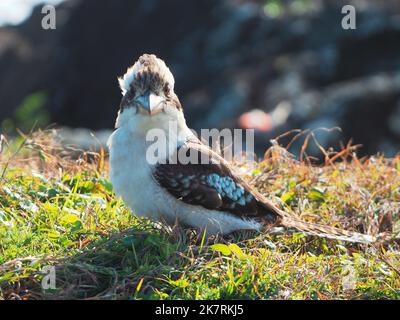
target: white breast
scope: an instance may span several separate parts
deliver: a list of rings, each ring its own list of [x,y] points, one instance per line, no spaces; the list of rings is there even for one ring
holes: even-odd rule
[[[155,198],[159,196],[155,192],[156,185],[151,174],[151,167],[147,162],[145,157],[146,147],[144,140],[136,138],[123,128],[118,128],[111,136],[109,141],[110,153],[110,180],[113,185],[116,195],[122,197],[126,205],[133,210],[137,216],[145,216],[159,221],[160,209]]]

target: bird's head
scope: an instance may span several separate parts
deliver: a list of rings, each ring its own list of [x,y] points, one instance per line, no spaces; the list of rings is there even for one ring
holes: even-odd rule
[[[162,60],[151,54],[143,54],[136,62],[133,66],[129,68],[123,77],[119,78],[119,82],[123,97],[120,105],[119,118],[117,121],[117,127],[124,123],[129,122],[132,127],[132,121],[141,128],[150,129],[154,127],[159,127],[169,120],[179,120],[183,115],[182,108],[178,98],[174,91],[174,78],[170,70]]]

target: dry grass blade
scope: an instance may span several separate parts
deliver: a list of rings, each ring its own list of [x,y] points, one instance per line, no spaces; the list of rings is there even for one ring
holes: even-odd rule
[[[239,232],[222,237],[206,237],[194,230],[177,226],[171,227],[135,217],[112,192],[112,187],[107,179],[108,161],[104,150],[97,153],[85,152],[63,144],[53,129],[23,137],[25,144],[5,143],[0,158],[1,165],[8,168],[0,186],[0,298],[9,299],[245,299],[400,299],[400,249],[400,155],[388,160],[381,155],[359,159],[355,153],[358,147],[350,141],[337,152],[322,145],[315,130],[294,130],[275,139],[260,163],[234,163],[251,169],[242,171],[244,177],[266,197],[292,215],[308,221],[364,233],[368,231],[375,235],[379,233],[379,249],[306,236],[281,229],[267,230],[263,233],[251,232]],[[57,290],[41,289],[42,269],[45,265],[56,266]],[[351,265],[357,278],[350,291],[343,291],[344,264]],[[322,165],[311,164],[309,146],[322,152]],[[300,162],[289,150],[303,138],[305,142],[299,147]],[[278,142],[294,134],[286,149]],[[216,249],[224,248],[225,255]]]

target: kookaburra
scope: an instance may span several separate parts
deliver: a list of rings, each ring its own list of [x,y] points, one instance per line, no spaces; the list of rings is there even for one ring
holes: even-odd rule
[[[236,174],[230,164],[198,139],[186,124],[182,106],[174,90],[174,77],[165,63],[154,55],[143,54],[119,81],[123,95],[116,123],[116,129],[109,139],[110,161],[110,176],[116,195],[121,196],[128,207],[138,216],[144,216],[156,221],[160,221],[172,224],[176,222],[203,230],[210,234],[226,234],[240,229],[265,230],[265,226],[279,226],[300,231],[311,235],[354,242],[369,243],[375,240],[372,236],[357,233],[303,221],[279,209]],[[166,151],[159,154],[163,159],[155,163],[147,159],[148,149],[152,141],[148,141],[147,134],[151,129],[158,129],[165,133]],[[197,154],[199,159],[210,159],[207,163],[200,161],[193,163],[181,163],[179,155],[174,162],[169,161],[174,153],[178,154],[181,150]],[[171,121],[177,125],[170,126]],[[171,133],[171,127],[176,129]]]

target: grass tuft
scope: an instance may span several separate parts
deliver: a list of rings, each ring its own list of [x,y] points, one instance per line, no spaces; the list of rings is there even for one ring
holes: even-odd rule
[[[5,299],[400,299],[400,155],[390,160],[380,156],[358,159],[354,153],[355,147],[349,144],[337,152],[322,150],[325,164],[321,166],[312,165],[312,159],[306,155],[307,146],[303,145],[301,161],[297,160],[275,140],[262,161],[255,164],[237,164],[246,179],[276,204],[305,220],[381,236],[382,240],[374,246],[354,245],[330,240],[307,237],[299,233],[274,235],[251,232],[238,232],[224,237],[208,238],[194,230],[168,227],[135,217],[113,193],[111,185],[107,179],[108,164],[103,151],[99,153],[82,152],[62,145],[53,131],[32,133],[7,144],[3,138],[0,163],[0,298]],[[49,265],[54,267],[56,277],[55,288],[42,289]],[[313,132],[308,132],[307,144],[316,137]]]

